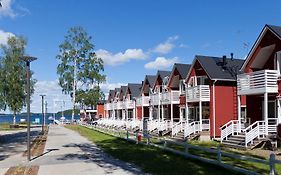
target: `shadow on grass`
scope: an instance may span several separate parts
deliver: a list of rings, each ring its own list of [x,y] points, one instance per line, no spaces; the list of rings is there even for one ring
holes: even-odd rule
[[[140,167],[143,171],[147,173],[168,175],[169,174],[190,174],[209,175],[213,175],[228,174],[230,175],[235,174],[239,174],[217,166],[205,163],[192,159],[188,159],[178,155],[169,152],[163,151],[157,148],[151,146],[139,145],[134,144],[136,143],[131,143],[119,138],[114,137],[95,131],[85,128],[77,126],[73,126],[69,128],[75,130],[82,135],[86,137],[93,142],[103,149],[103,151],[114,157],[124,161],[132,163]]]

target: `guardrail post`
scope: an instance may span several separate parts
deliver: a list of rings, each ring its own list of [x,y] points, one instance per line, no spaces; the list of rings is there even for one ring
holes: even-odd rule
[[[126,136],[126,140],[130,139],[129,138],[129,133],[127,129]]]
[[[164,150],[167,146],[167,142],[168,141],[164,140]]]
[[[219,145],[217,148],[217,159],[219,164],[221,164],[221,147]]]
[[[271,175],[275,175],[275,154],[273,153],[270,154],[269,162],[270,170],[269,174]]]
[[[185,142],[185,153],[188,154],[189,154],[189,146],[187,142]]]

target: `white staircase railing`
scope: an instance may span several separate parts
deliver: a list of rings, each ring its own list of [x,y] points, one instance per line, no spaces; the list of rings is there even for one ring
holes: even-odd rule
[[[152,120],[148,121],[147,125],[147,129],[148,131],[152,131],[156,129],[158,127],[159,123],[157,120]]]
[[[239,131],[240,133],[239,128],[239,120],[232,120],[230,121],[225,124],[220,128],[221,132],[221,143],[223,140],[227,140],[228,137],[235,134],[236,133],[237,135]]]
[[[210,129],[210,119],[202,119],[202,130],[206,130],[209,131]]]
[[[194,134],[200,132],[200,123],[199,121],[195,121],[191,123],[187,125],[187,124],[185,125],[184,136],[184,137],[188,137],[189,136],[192,134]]]
[[[181,121],[180,121],[176,123],[172,126],[172,136],[177,135],[177,133],[182,132],[184,129],[185,122]]]
[[[173,126],[169,126],[171,125],[171,121],[170,120],[167,120],[159,122],[158,127],[157,126],[158,131],[162,131],[167,130]]]
[[[257,121],[255,122],[251,125],[249,126],[244,130],[245,134],[245,147],[247,147],[248,143],[253,143],[253,140],[256,138],[260,139],[260,136],[265,137],[266,133],[266,128],[265,121]]]

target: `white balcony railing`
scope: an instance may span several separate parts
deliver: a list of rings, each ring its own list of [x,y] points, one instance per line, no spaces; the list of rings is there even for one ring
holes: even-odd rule
[[[160,105],[160,95],[162,94],[158,93],[154,93],[156,94],[150,94],[151,101],[152,105]]]
[[[190,87],[186,89],[186,101],[189,102],[207,101],[210,101],[210,90],[209,85],[197,85],[199,86]]]
[[[277,81],[279,75],[277,71],[275,70],[261,70],[263,71],[258,71],[249,73],[241,74],[237,76],[237,81],[238,95],[242,95],[259,94],[266,93],[264,92],[271,93],[276,93],[278,92],[278,88]]]
[[[178,91],[168,91],[170,92],[166,92],[162,93],[161,98],[163,104],[179,104],[179,100],[180,92]]]
[[[134,104],[133,100],[125,100],[124,102],[126,110],[127,109],[133,109],[134,108]]]
[[[136,106],[149,106],[149,101],[150,97],[148,96],[140,96],[142,97],[138,97],[136,100]]]

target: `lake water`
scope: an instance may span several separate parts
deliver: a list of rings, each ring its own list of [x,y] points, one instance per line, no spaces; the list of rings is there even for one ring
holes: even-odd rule
[[[13,123],[13,115],[0,115],[0,123]],[[30,119],[30,122],[33,123],[36,121],[39,121],[38,125],[39,124],[43,123],[42,122],[42,115],[36,114],[34,115],[32,115]],[[26,115],[17,115],[16,118],[16,123],[19,123],[21,119],[25,119],[26,121],[27,117]],[[52,115],[47,115],[46,118],[46,124],[48,124],[54,121],[51,120],[48,120],[49,116],[50,116]],[[70,116],[64,116],[66,120],[71,120],[72,117]],[[55,119],[58,120],[59,120],[61,116],[55,116]],[[75,116],[74,119],[80,119],[80,116]]]

